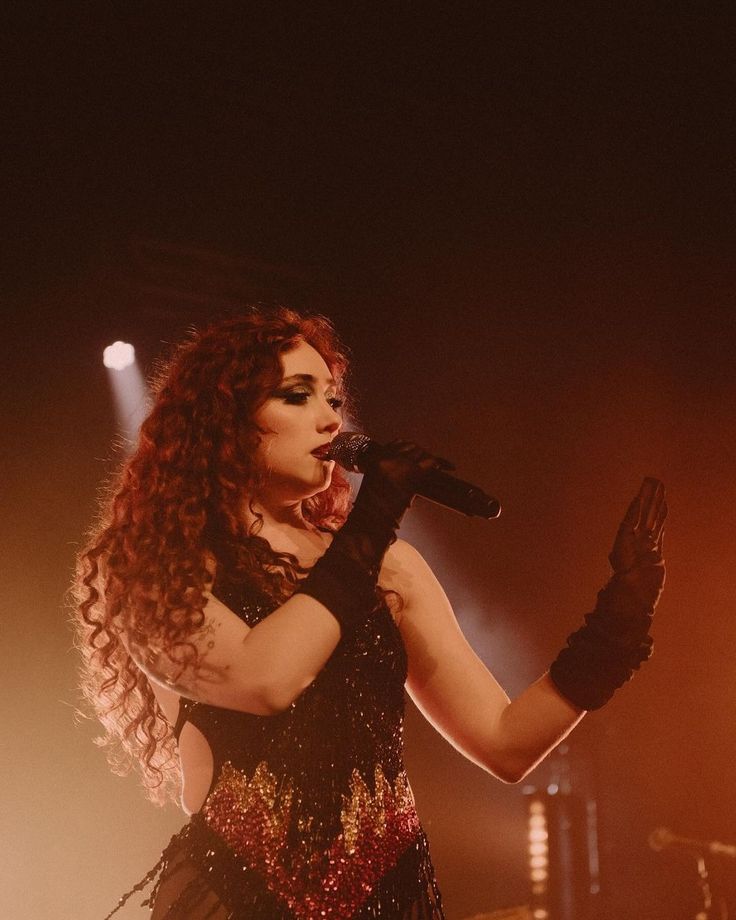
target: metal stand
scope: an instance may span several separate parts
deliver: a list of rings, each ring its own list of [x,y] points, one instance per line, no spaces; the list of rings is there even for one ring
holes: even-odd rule
[[[702,853],[697,853],[696,859],[698,878],[698,883],[701,893],[703,901],[703,908],[695,916],[694,920],[727,920],[728,914],[725,902],[720,898],[718,898],[718,903],[714,904],[712,891],[705,859]]]
[[[698,882],[701,892],[703,900],[703,909],[699,911],[695,916],[695,920],[714,920],[711,916],[712,900],[712,894],[710,886],[708,873],[705,860],[702,854],[698,854],[696,858],[698,875]]]

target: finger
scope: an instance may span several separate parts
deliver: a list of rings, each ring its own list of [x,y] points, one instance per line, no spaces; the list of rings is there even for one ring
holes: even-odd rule
[[[640,493],[642,497],[642,509],[639,526],[644,530],[650,532],[654,529],[661,505],[664,501],[664,487],[661,481],[652,477],[645,477]]]
[[[625,526],[633,530],[637,527],[639,521],[641,510],[641,504],[642,500],[640,492],[631,502],[624,516],[621,526]]]
[[[652,509],[652,529],[659,531],[658,528],[664,520],[662,513],[664,508],[666,517],[666,499],[664,485],[660,481],[656,494]]]
[[[443,471],[449,469],[440,460],[432,455],[426,454],[416,461],[416,465],[421,469],[428,472],[433,471]]]
[[[450,471],[455,469],[455,466],[449,461],[441,457],[435,456],[424,449],[410,442],[405,442],[399,451],[401,457],[410,461],[424,469],[434,469]]]
[[[659,544],[663,531],[664,525],[668,512],[668,506],[666,500],[663,498],[657,510],[657,514],[652,529],[653,539]]]
[[[399,456],[404,460],[408,461],[415,465],[426,463],[434,460],[434,457],[422,448],[414,444],[407,444],[400,452]]]
[[[412,451],[419,449],[417,445],[413,442],[402,439],[394,439],[386,446],[389,448],[396,454],[406,454]]]
[[[641,499],[641,506],[640,519],[637,526],[642,529],[646,529],[651,508],[656,496],[658,481],[651,477],[645,477],[640,488],[639,495]]]

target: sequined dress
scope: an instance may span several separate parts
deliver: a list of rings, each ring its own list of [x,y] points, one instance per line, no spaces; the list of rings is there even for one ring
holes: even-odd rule
[[[282,714],[261,716],[186,701],[180,712],[177,734],[186,720],[197,726],[208,740],[214,756],[214,779],[203,807],[171,841],[158,864],[133,891],[152,885],[152,920],[311,920],[315,918],[383,918],[393,920],[440,920],[444,915],[424,832],[419,821],[401,756],[407,659],[401,636],[384,601],[352,638],[343,639],[314,682]],[[251,627],[274,609],[249,603],[246,592],[217,583],[215,593]]]

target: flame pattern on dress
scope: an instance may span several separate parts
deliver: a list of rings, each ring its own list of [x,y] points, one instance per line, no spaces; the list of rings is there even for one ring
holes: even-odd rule
[[[371,894],[376,882],[395,865],[399,857],[419,836],[421,829],[412,793],[405,773],[401,773],[393,784],[386,778],[380,764],[375,767],[373,792],[357,770],[353,771],[350,785],[351,795],[345,797],[341,815],[342,830],[326,852],[316,853],[305,845],[295,850],[287,847],[287,837],[294,804],[294,792],[290,785],[283,787],[262,761],[251,778],[228,763],[224,764],[218,781],[202,811],[205,821],[249,867],[260,874],[271,891],[278,894],[298,918],[327,917],[337,918],[352,916]]]

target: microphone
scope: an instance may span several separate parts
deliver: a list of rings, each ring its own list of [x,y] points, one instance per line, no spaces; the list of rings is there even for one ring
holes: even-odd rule
[[[501,509],[500,503],[477,487],[439,470],[431,470],[417,493],[422,497],[450,509],[469,516],[477,516],[487,519],[492,519],[499,516]],[[337,435],[332,441],[327,458],[335,461],[346,470],[354,472],[365,472],[370,463],[381,460],[385,448],[365,435],[354,432],[345,432]]]
[[[669,828],[659,827],[652,831],[648,838],[649,847],[657,851],[661,851],[666,848],[677,847],[701,851],[736,858],[736,845],[725,844],[717,841],[701,841],[676,835]]]

